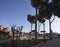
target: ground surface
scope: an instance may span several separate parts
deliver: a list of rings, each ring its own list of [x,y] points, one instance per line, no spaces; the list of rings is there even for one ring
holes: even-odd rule
[[[42,47],[60,47],[60,38],[56,39],[55,39],[47,41],[47,43],[43,44]]]

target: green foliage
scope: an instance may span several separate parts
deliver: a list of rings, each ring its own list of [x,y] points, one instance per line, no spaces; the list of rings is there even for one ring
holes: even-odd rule
[[[31,2],[32,6],[36,8],[37,7],[41,4],[41,0],[31,0]]]
[[[38,7],[43,5],[44,3],[45,5],[50,1],[48,0],[31,0],[31,3],[34,8],[38,8]]]
[[[54,13],[53,11],[54,15],[55,15],[59,17],[60,17],[60,0],[54,0],[52,1],[53,5],[52,3],[53,7]]]
[[[46,20],[42,18],[44,17],[38,16],[38,21],[42,23],[46,22],[44,21]]]
[[[27,20],[31,23],[35,23],[35,16],[28,15],[27,18]]]
[[[0,34],[0,39],[3,39],[4,38],[4,34]]]
[[[39,12],[40,16],[44,18],[49,19],[52,17],[52,13],[53,14],[59,17],[60,17],[60,0],[52,0],[49,4],[49,0],[31,0],[31,3],[34,8],[39,8]]]

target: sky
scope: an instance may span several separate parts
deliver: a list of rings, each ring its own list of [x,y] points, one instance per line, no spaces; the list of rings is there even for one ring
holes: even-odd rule
[[[31,5],[31,4],[30,0],[0,0],[0,24],[6,26],[10,27],[15,24],[18,26],[24,25],[23,26],[23,32],[29,32],[31,27],[30,25],[31,25],[27,20],[27,16],[28,14],[35,15],[35,10]],[[60,33],[60,20],[57,16],[52,24],[52,28],[53,32],[57,32]],[[49,32],[49,28],[48,24],[49,26],[48,20],[46,20],[45,24],[46,30],[45,28],[46,32]],[[41,26],[40,30],[44,30],[42,28],[42,23]],[[33,24],[33,28],[34,30],[34,26]]]

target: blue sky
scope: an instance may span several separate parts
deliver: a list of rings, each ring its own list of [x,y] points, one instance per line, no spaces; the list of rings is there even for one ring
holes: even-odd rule
[[[25,32],[29,32],[30,30],[30,24],[27,20],[27,15],[29,14],[34,15],[35,14],[35,10],[31,5],[30,0],[0,0],[0,24],[7,26],[9,26],[9,27],[13,25],[13,24],[17,24],[17,26],[19,26],[23,25],[24,26],[23,31]],[[55,32],[59,32],[60,30],[60,25],[59,27],[60,23],[58,22],[60,22],[59,18],[56,17],[56,18],[52,24],[52,30]],[[49,29],[47,25],[48,25],[48,21],[44,22],[46,23],[46,30],[48,33],[48,29]],[[41,26],[41,31],[42,29],[42,24]],[[33,26],[33,28],[34,28],[34,27]]]

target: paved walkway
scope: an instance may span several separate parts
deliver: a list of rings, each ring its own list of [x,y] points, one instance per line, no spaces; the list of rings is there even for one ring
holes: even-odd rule
[[[37,45],[31,46],[29,47],[60,47],[60,38],[57,39],[49,40],[45,43],[41,42],[41,43]]]
[[[46,43],[40,47],[60,47],[60,39],[53,39],[55,40],[51,40]]]

